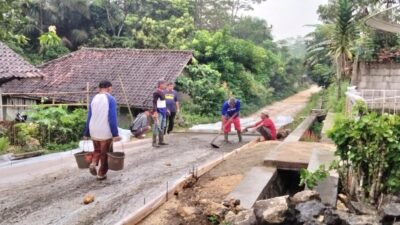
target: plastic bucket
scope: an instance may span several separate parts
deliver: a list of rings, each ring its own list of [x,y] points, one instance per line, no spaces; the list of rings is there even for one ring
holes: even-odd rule
[[[108,168],[115,171],[122,170],[124,166],[124,162],[125,154],[124,152],[109,152],[108,154],[107,152],[108,158]]]
[[[74,154],[76,162],[78,166],[78,168],[83,169],[89,168],[90,163],[92,156],[93,155],[89,152],[85,152],[83,151]]]

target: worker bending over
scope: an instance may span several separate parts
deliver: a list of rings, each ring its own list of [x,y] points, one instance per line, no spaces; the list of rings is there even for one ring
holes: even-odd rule
[[[268,112],[265,112],[261,113],[261,120],[255,124],[251,126],[246,127],[243,131],[246,132],[251,128],[255,128],[255,130],[261,134],[261,136],[260,141],[275,140],[277,135],[276,132],[276,128],[273,122],[269,117],[269,116]]]
[[[222,107],[222,128],[224,135],[224,139],[227,144],[228,140],[228,135],[231,130],[231,125],[233,122],[236,131],[237,131],[239,142],[242,142],[241,128],[240,123],[240,109],[241,105],[240,100],[233,98],[231,98],[227,101],[225,101]]]
[[[133,123],[130,127],[130,129],[132,133],[135,137],[139,139],[143,139],[145,137],[145,133],[151,129],[150,122],[150,114],[151,114],[149,109],[146,109],[144,112],[139,114],[136,118]]]

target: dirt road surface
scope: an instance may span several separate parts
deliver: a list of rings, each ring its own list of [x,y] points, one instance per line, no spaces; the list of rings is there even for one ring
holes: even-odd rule
[[[195,167],[220,157],[224,154],[241,146],[237,143],[226,145],[219,149],[210,149],[209,142],[214,135],[194,134],[176,134],[168,137],[169,146],[158,149],[152,149],[148,140],[117,146],[116,151],[125,151],[126,155],[124,170],[119,172],[110,171],[107,181],[97,181],[85,170],[77,169],[72,155],[56,159],[40,161],[7,167],[0,168],[0,225],[6,225],[18,224],[23,225],[66,224],[70,225],[113,224],[140,207],[146,202],[166,190],[167,183],[172,184],[181,177],[187,174]],[[313,87],[308,90],[302,92],[287,99],[264,108],[274,116],[281,112],[293,116],[297,114],[306,103],[309,96],[318,89]],[[95,195],[95,201],[87,206],[82,203],[83,199],[86,194],[91,194]],[[245,143],[255,137],[245,137]],[[237,141],[233,136],[230,140]]]

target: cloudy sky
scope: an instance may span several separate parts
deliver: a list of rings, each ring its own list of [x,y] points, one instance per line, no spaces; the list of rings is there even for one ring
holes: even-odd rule
[[[269,0],[259,5],[255,5],[255,10],[251,12],[247,12],[246,14],[259,17],[267,20],[269,24],[273,24],[273,34],[276,39],[284,39],[290,37],[294,37],[300,35],[304,35],[312,31],[313,28],[303,26],[306,25],[314,24],[318,23],[318,16],[316,12],[318,5],[326,3],[329,0]]]

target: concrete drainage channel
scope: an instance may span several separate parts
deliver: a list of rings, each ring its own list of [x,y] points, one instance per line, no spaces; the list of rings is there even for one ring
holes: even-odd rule
[[[299,169],[307,169],[311,171],[317,170],[321,164],[329,165],[334,159],[334,152],[335,146],[328,143],[318,142],[300,142],[304,135],[317,119],[323,120],[325,117],[314,113],[305,119],[287,138],[265,157],[263,167],[253,167],[245,176],[241,183],[227,196],[227,200],[240,200],[240,206],[245,209],[251,209],[257,201],[285,195],[293,195],[298,192],[304,190],[305,186],[299,187],[300,179]],[[339,178],[337,173],[331,172],[329,177],[325,181],[321,182],[314,188],[320,195],[323,204],[336,205]]]
[[[299,142],[305,133],[319,116],[314,112],[302,122],[290,135],[265,157],[264,162],[264,166],[254,167],[247,173],[241,182],[227,197],[227,199],[238,199],[242,208],[249,209],[254,205],[257,200],[265,199],[278,196],[287,195],[292,195],[304,189],[298,185],[300,180],[299,170],[302,168],[307,168],[311,170],[318,168],[320,164],[330,162],[333,158],[333,146],[323,143]],[[251,148],[256,145],[256,142],[251,142],[243,146],[220,158],[198,168],[197,173],[183,177],[170,187],[166,193],[162,193],[156,198],[141,208],[126,217],[117,223],[118,225],[136,224],[140,222],[164,203],[176,193],[180,192],[185,186],[193,180],[195,175],[196,179],[208,172],[222,162],[228,159],[243,150]],[[327,190],[321,196],[323,202],[331,203],[336,200],[338,176],[332,173],[331,176],[326,183],[318,185],[316,190],[322,189]]]
[[[177,193],[183,190],[185,186],[193,182],[219,164],[225,160],[226,160],[243,150],[250,147],[257,142],[253,141],[237,149],[236,149],[229,153],[224,155],[221,157],[197,168],[197,170],[192,172],[192,174],[187,175],[178,180],[174,184],[167,188],[166,192],[160,193],[158,197],[155,198],[134,212],[130,214],[118,222],[117,225],[132,225],[137,224],[153,212]]]

